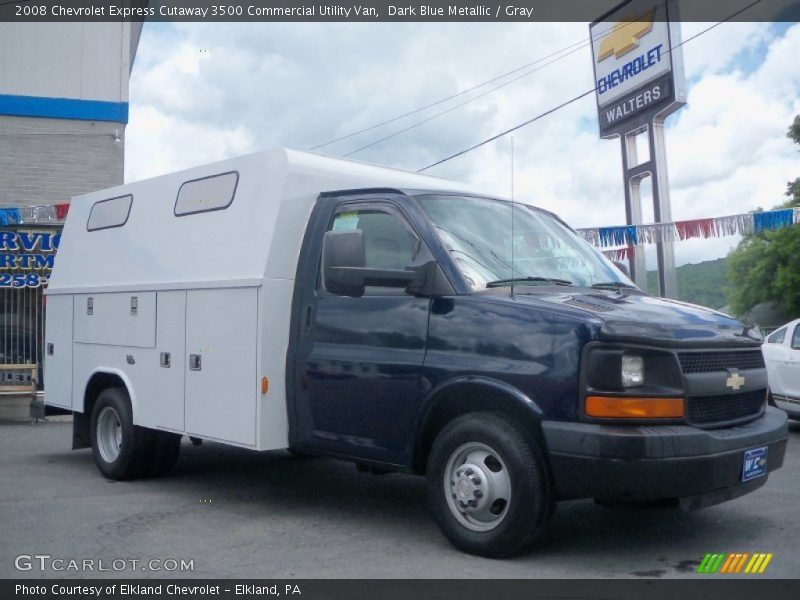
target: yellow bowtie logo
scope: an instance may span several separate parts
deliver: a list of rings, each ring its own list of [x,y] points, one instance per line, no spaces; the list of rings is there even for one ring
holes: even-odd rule
[[[637,48],[639,44],[639,40],[651,31],[653,27],[653,20],[655,9],[653,9],[645,16],[643,20],[631,21],[624,21],[615,25],[608,34],[601,39],[599,44],[598,59],[598,63],[613,55],[618,58]]]

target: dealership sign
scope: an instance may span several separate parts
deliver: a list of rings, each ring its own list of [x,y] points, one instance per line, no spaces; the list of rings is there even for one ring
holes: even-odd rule
[[[655,116],[667,114],[685,104],[685,95],[679,25],[668,20],[678,18],[670,2],[649,0],[627,0],[590,25],[597,102],[601,137],[607,137],[635,129]]]
[[[32,231],[0,230],[0,288],[38,287],[47,284],[61,237],[60,231]]]

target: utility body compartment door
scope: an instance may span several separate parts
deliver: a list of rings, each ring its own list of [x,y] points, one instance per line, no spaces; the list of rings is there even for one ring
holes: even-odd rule
[[[186,433],[254,447],[256,438],[258,379],[257,366],[257,288],[224,288],[208,290],[188,290],[186,301],[186,354],[184,361],[186,377],[185,418]]]
[[[78,343],[97,344],[131,347],[154,348],[156,341],[156,292],[115,292],[113,293],[79,294],[74,296],[74,316],[75,320],[74,341]]]
[[[46,404],[72,410],[73,345],[73,295],[52,295],[46,297],[45,356],[44,363],[46,391],[45,400]]]

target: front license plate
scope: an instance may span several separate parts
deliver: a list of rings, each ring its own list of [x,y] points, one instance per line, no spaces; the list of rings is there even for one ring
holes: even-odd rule
[[[768,447],[760,447],[744,451],[743,459],[742,476],[742,482],[744,482],[763,476],[767,473],[767,463]]]

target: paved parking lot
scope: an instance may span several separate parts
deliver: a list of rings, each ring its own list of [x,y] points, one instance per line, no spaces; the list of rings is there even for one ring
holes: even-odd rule
[[[158,480],[117,483],[104,480],[95,468],[89,450],[71,451],[71,424],[62,418],[44,424],[0,423],[0,577],[163,576],[280,578],[363,577],[435,578],[612,577],[720,577],[693,573],[706,552],[774,552],[774,557],[764,577],[796,577],[800,572],[800,523],[796,514],[800,495],[800,427],[794,423],[784,466],[760,491],[729,503],[688,514],[675,509],[605,509],[588,500],[562,503],[544,545],[522,557],[500,561],[469,557],[451,548],[439,533],[425,506],[423,479],[404,475],[375,476],[356,472],[352,465],[325,459],[296,459],[283,452],[257,453],[208,443],[196,448],[185,442],[177,468],[171,476]],[[39,554],[66,559],[103,559],[108,568],[111,560],[193,559],[194,571],[184,573],[127,569],[119,573],[32,570],[21,574],[14,566],[15,556]]]

